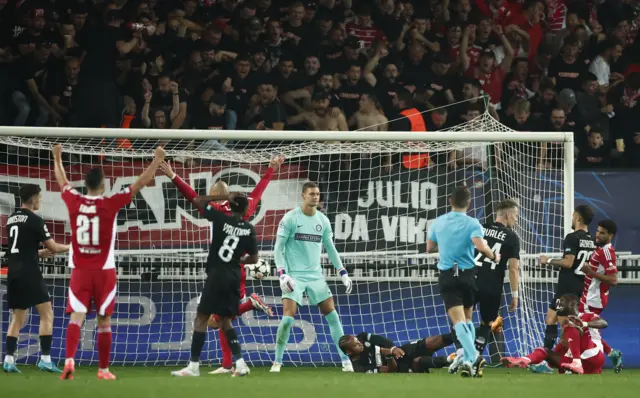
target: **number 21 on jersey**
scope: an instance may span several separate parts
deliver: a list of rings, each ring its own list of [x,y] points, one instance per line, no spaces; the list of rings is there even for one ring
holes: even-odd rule
[[[97,216],[90,217],[85,215],[78,215],[76,222],[76,239],[78,244],[84,246],[99,246],[99,217]]]
[[[490,264],[491,266],[491,270],[495,270],[497,264],[493,261],[484,256],[482,253],[478,253],[474,260],[475,260],[475,265],[478,266],[482,266],[485,262]],[[498,253],[500,252],[502,243],[498,242],[494,244],[494,245],[491,249],[494,253]]]

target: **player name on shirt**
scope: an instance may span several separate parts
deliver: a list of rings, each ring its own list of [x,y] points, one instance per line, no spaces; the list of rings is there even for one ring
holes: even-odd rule
[[[227,235],[238,236],[249,236],[251,233],[251,229],[247,228],[241,228],[225,223],[223,226],[223,230]]]
[[[16,216],[11,216],[7,221],[7,225],[11,224],[22,223],[26,222],[28,219],[28,215],[14,215]]]
[[[483,227],[483,231],[485,238],[489,237],[492,238],[502,241],[504,241],[507,236],[507,234],[503,231],[498,230],[494,229],[490,229],[486,227]]]
[[[597,247],[595,241],[591,240],[581,239],[580,238],[579,243],[580,248],[590,248],[594,249]]]

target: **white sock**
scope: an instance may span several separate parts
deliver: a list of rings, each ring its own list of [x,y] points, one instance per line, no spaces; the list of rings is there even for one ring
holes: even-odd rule
[[[14,356],[10,355],[6,355],[4,359],[4,362],[10,364],[15,364],[15,361]]]
[[[199,362],[189,362],[188,368],[191,370],[195,370],[193,371],[199,370]]]
[[[52,362],[51,357],[50,355],[42,355],[41,358],[42,361],[46,363],[50,363]]]
[[[239,368],[246,367],[246,364],[243,358],[239,358],[241,359],[236,360],[236,369]]]
[[[66,364],[70,364],[74,365],[75,363],[74,359],[72,358],[67,358],[65,361],[65,366]]]
[[[105,369],[100,368],[99,371],[102,372],[108,372],[109,370],[109,368],[103,368]]]

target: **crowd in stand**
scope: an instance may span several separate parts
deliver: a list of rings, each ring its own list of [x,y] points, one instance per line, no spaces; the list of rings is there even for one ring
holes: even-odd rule
[[[310,1],[282,0],[0,0],[0,124],[20,126],[47,126],[198,129],[421,130],[433,131],[473,119],[485,111],[486,103],[492,116],[516,131],[574,131],[578,168],[640,167],[640,124],[633,118],[640,96],[640,44],[637,39],[640,22],[639,0],[320,0]],[[539,150],[537,167],[553,167],[544,150]],[[446,161],[452,168],[466,160],[455,154]],[[427,167],[430,161],[418,163],[406,167]]]

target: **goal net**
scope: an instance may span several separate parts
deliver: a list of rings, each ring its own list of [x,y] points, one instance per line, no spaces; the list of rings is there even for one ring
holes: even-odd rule
[[[308,180],[318,181],[322,194],[322,209],[332,222],[337,247],[355,285],[349,296],[326,258],[322,262],[346,333],[355,334],[364,331],[384,335],[399,344],[451,331],[437,287],[436,257],[425,254],[427,230],[434,219],[448,211],[448,196],[454,186],[465,183],[473,193],[470,214],[484,222],[494,218],[493,207],[501,199],[514,198],[520,203],[520,220],[516,230],[521,239],[520,304],[516,312],[506,312],[511,289],[505,280],[504,333],[495,334],[494,356],[523,354],[542,343],[544,314],[552,295],[555,274],[536,265],[539,253],[559,253],[572,203],[572,186],[567,179],[566,158],[572,159],[564,134],[512,132],[486,114],[470,122],[435,133],[232,131],[224,141],[224,131],[192,131],[0,128],[0,234],[5,252],[7,243],[6,219],[20,204],[18,192],[22,183],[36,183],[43,189],[40,213],[57,242],[69,242],[68,214],[53,175],[50,148],[52,143],[63,143],[65,167],[69,180],[82,191],[84,173],[91,167],[102,166],[107,178],[107,194],[127,186],[140,174],[157,144],[164,144],[176,173],[199,194],[206,194],[213,183],[224,180],[232,190],[250,194],[267,171],[271,157],[281,153],[287,160],[272,176],[251,219],[257,230],[261,255],[275,268],[272,253],[278,223],[284,214],[301,203],[301,185]],[[112,324],[114,339],[112,360],[115,364],[170,365],[187,362],[197,301],[205,276],[204,266],[209,240],[209,225],[177,189],[174,183],[159,170],[154,181],[137,195],[131,204],[119,212],[117,242],[118,285],[117,304]],[[258,294],[274,307],[275,317],[248,311],[235,322],[247,357],[252,365],[264,365],[273,361],[278,321],[282,314],[278,280],[274,277],[246,283],[248,292]],[[327,326],[317,307],[301,306],[284,359],[287,364],[320,366],[340,363]],[[64,313],[70,272],[66,255],[43,261],[42,269],[51,294],[55,316],[52,357],[64,358],[64,339],[68,316]],[[19,339],[18,363],[36,363],[38,351],[38,314],[31,310]],[[77,358],[80,364],[97,364],[95,316],[89,316],[84,326]],[[222,359],[217,334],[210,330],[201,361],[216,364]],[[0,287],[0,320],[3,344],[10,317],[6,302],[6,267]],[[538,155],[541,145],[546,145],[549,170],[539,170]],[[127,133],[129,140],[101,136],[122,137]]]

